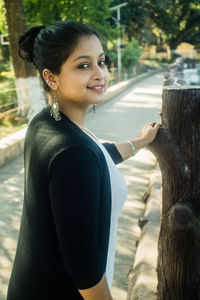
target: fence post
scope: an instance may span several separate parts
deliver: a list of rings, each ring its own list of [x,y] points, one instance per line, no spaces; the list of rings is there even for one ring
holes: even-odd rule
[[[192,86],[187,88],[186,86],[170,86],[163,89],[163,99],[161,117],[162,115],[162,125],[154,142],[149,146],[149,150],[153,152],[157,158],[162,172],[163,190],[163,195],[162,216],[158,248],[158,265],[157,267],[158,277],[157,300],[195,300],[200,299],[200,86]]]

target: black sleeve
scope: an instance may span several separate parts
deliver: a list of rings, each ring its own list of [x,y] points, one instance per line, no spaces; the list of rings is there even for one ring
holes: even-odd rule
[[[106,149],[110,155],[115,164],[121,163],[123,160],[123,159],[121,155],[117,149],[115,145],[116,144],[110,143],[102,143],[102,144]]]
[[[51,167],[50,172],[49,192],[53,215],[60,245],[63,262],[67,273],[71,278],[78,289],[85,289],[96,285],[101,279],[105,271],[103,265],[102,252],[99,245],[97,236],[99,215],[101,178],[102,178],[100,162],[96,154],[86,148],[73,148],[63,152],[56,157]]]

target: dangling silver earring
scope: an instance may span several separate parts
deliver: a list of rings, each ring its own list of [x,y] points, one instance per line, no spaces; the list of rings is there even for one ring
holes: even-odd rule
[[[93,113],[96,113],[96,104],[94,104],[92,110],[93,108]]]
[[[52,97],[52,102],[50,114],[56,121],[60,121],[61,119],[60,113],[59,110],[59,106],[57,100],[55,96],[55,93]]]

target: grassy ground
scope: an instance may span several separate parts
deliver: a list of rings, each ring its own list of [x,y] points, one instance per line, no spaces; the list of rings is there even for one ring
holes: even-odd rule
[[[15,132],[20,130],[27,126],[27,120],[26,118],[22,118],[15,115],[9,115],[4,118],[1,118],[0,121],[0,139],[2,139],[6,137],[11,134],[15,133]]]
[[[8,126],[10,127],[6,126],[0,125],[0,140],[8,136],[9,135],[14,133],[26,127],[26,124],[20,124],[22,125],[18,125]]]
[[[0,89],[1,95],[2,97],[2,92],[5,92],[6,90],[15,88],[14,77],[14,75],[12,71],[11,72],[10,62],[4,62],[0,61]],[[0,97],[0,104],[2,100]]]
[[[10,63],[8,62],[0,62],[0,114],[3,110],[3,105],[11,103],[17,103],[17,97],[15,88],[14,75],[12,71],[11,72]]]
[[[12,71],[11,72],[10,62],[0,62],[0,139],[4,138],[11,134],[12,134],[25,127],[28,121],[24,118],[20,118],[15,114],[9,114],[4,117],[1,116],[1,113],[7,110],[17,106],[17,97],[15,88],[14,75]],[[3,106],[6,104],[6,107]]]
[[[167,68],[168,64],[160,62],[161,61],[155,60],[151,59],[153,60],[143,60],[139,61],[138,65],[136,67],[137,69],[137,73],[143,73],[149,70],[158,69],[160,69]]]

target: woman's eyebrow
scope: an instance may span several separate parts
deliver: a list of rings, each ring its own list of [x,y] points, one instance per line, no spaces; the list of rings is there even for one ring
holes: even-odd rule
[[[87,55],[81,55],[83,56],[79,56],[73,61],[77,61],[77,60],[85,58],[85,59],[89,59],[92,57]],[[99,56],[99,57],[104,56],[105,56],[104,52],[102,52]]]

